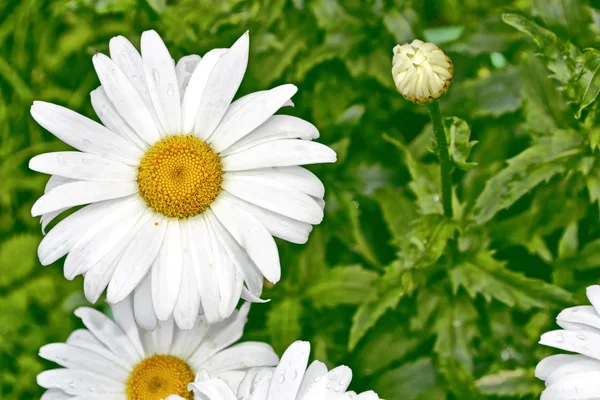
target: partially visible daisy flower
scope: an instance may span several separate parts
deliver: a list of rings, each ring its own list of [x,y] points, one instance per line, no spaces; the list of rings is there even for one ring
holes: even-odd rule
[[[237,391],[226,384],[220,379],[215,377],[211,378],[208,372],[202,371],[190,387],[194,392],[196,400],[318,400],[379,400],[378,395],[372,391],[357,394],[351,391],[346,391],[352,379],[352,372],[347,366],[340,366],[329,371],[323,362],[315,361],[307,368],[310,349],[310,343],[298,341],[292,344],[283,355],[279,364],[276,368],[253,368],[247,372]],[[174,396],[168,400],[180,400]]]
[[[176,327],[172,318],[159,324],[153,332],[142,330],[134,321],[132,299],[128,297],[112,308],[114,322],[105,315],[95,309],[83,307],[76,310],[74,314],[81,318],[86,328],[74,331],[64,343],[47,344],[40,349],[40,356],[65,367],[41,372],[37,378],[38,384],[47,389],[41,400],[85,399],[120,400],[159,400],[175,394],[185,399],[193,398],[188,386],[199,372],[203,370],[227,383],[228,387],[237,388],[248,368],[277,365],[278,359],[270,345],[258,342],[245,342],[233,345],[242,336],[249,309],[248,302],[226,320],[210,326],[203,317],[199,318],[191,330],[181,330]]]
[[[574,307],[563,310],[557,317],[557,324],[563,329],[544,333],[541,337],[540,344],[579,354],[560,354],[551,356],[544,359],[537,365],[535,372],[536,377],[545,381],[546,387],[541,396],[541,400],[585,400],[600,399],[600,325],[600,286],[596,285],[587,288],[587,296],[592,305]]]
[[[337,154],[327,146],[311,141],[320,135],[312,124],[291,115],[272,115],[288,104],[298,89],[290,83],[244,96],[232,102],[243,78],[248,61],[249,36],[246,32],[228,49],[215,49],[201,56],[185,56],[175,65],[159,34],[149,30],[141,36],[141,54],[121,35],[110,40],[110,58],[98,52],[92,60],[101,84],[91,95],[91,103],[103,125],[58,105],[36,101],[30,111],[35,120],[61,140],[78,150],[37,155],[30,162],[30,169],[51,175],[44,195],[33,205],[32,214],[41,217],[43,230],[52,219],[67,209],[88,204],[56,225],[39,245],[38,256],[45,266],[67,255],[63,270],[67,279],[84,274],[86,298],[94,304],[107,287],[107,301],[114,304],[135,292],[134,303],[152,304],[152,312],[135,317],[148,330],[173,316],[178,326],[190,329],[201,312],[211,324],[229,317],[241,298],[259,302],[264,278],[275,284],[281,277],[280,260],[273,236],[295,243],[305,243],[313,225],[322,221],[324,188],[319,178],[299,165],[334,162]]]
[[[395,46],[393,50],[392,75],[398,92],[407,100],[420,104],[431,102],[437,99],[447,91],[452,80],[453,68],[451,60],[439,47],[432,43],[427,43],[420,40],[413,40],[413,42]]]

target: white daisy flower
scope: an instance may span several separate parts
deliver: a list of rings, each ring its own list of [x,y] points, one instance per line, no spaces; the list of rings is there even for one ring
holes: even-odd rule
[[[600,335],[600,286],[595,285],[587,288],[587,296],[592,305],[574,307],[563,310],[557,317],[557,324],[564,329],[544,333],[541,337],[540,344],[579,354],[560,354],[551,356],[544,359],[536,366],[535,376],[545,381],[546,387],[541,396],[541,400],[587,400],[600,399]]]
[[[323,362],[315,361],[307,368],[310,350],[310,343],[298,341],[292,344],[283,355],[279,364],[276,368],[253,368],[247,372],[237,390],[237,396],[235,387],[230,387],[222,380],[216,377],[210,378],[208,371],[202,371],[197,377],[196,381],[189,386],[194,392],[196,400],[350,400],[379,400],[378,395],[372,391],[357,394],[351,391],[346,391],[352,379],[352,372],[347,366],[340,366],[329,371]],[[174,396],[168,400],[179,400],[181,397]]]
[[[41,372],[37,378],[38,384],[47,389],[41,400],[85,399],[120,400],[159,400],[175,393],[185,399],[191,399],[192,395],[187,389],[197,373],[204,370],[227,383],[231,388],[237,388],[248,368],[277,365],[278,358],[270,345],[257,342],[247,342],[231,345],[241,338],[249,309],[249,303],[245,304],[227,319],[217,324],[208,325],[204,317],[198,318],[192,330],[181,330],[176,327],[172,318],[158,324],[153,332],[144,331],[135,323],[131,296],[112,307],[114,322],[105,315],[95,309],[83,307],[74,311],[87,328],[74,331],[64,343],[49,344],[40,349],[40,356],[65,367]]]
[[[450,59],[439,47],[432,43],[427,43],[420,40],[414,40],[413,42],[395,46],[393,50],[392,74],[397,90],[407,100],[420,104],[431,102],[437,99],[448,90],[452,79],[453,65]]]
[[[210,323],[226,319],[235,308],[240,297],[257,302],[262,291],[263,277],[274,283],[280,279],[280,261],[273,236],[295,243],[305,243],[313,226],[322,221],[324,186],[316,176],[298,165],[334,162],[337,154],[327,146],[311,141],[320,135],[311,123],[292,116],[274,114],[280,107],[291,104],[290,99],[297,91],[294,85],[287,84],[265,91],[253,93],[231,102],[242,80],[248,61],[249,34],[245,32],[230,49],[215,49],[201,57],[194,55],[184,57],[175,65],[164,43],[155,31],[147,31],[141,36],[141,54],[121,35],[110,40],[110,58],[98,52],[92,59],[102,85],[91,93],[92,104],[103,125],[58,105],[35,101],[30,111],[34,119],[61,140],[80,151],[48,153],[34,157],[29,164],[31,169],[51,175],[45,193],[33,206],[32,215],[41,216],[43,228],[61,212],[73,207],[89,204],[55,226],[41,243],[38,252],[41,263],[46,266],[67,254],[63,269],[67,279],[84,274],[86,298],[94,304],[107,286],[107,301],[114,304],[135,292],[134,303],[152,304],[152,312],[136,315],[140,323],[148,330],[173,315],[178,326],[189,329],[202,311]]]

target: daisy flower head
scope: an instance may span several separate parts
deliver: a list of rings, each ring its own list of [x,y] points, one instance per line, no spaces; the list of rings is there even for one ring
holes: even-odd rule
[[[542,360],[537,366],[535,372],[536,377],[545,381],[546,388],[541,395],[541,400],[573,400],[596,399],[600,398],[600,349],[600,286],[596,285],[587,288],[587,296],[591,305],[574,307],[563,310],[557,317],[557,323],[562,329],[544,333],[538,343],[577,354],[559,354],[550,356]]]
[[[351,391],[346,391],[352,379],[352,372],[347,366],[340,366],[329,371],[323,362],[315,361],[307,368],[310,350],[310,343],[298,341],[292,344],[285,352],[276,368],[253,368],[248,371],[236,391],[235,387],[228,386],[223,380],[216,377],[211,377],[207,371],[202,371],[197,377],[196,381],[188,386],[194,393],[194,400],[351,400],[379,400],[378,395],[371,391],[358,394]],[[173,396],[170,400],[181,400],[181,397]]]
[[[448,90],[452,79],[453,65],[450,59],[439,47],[432,43],[424,42],[420,40],[413,40],[413,42],[395,46],[393,50],[392,75],[397,90],[405,99],[418,104],[429,103],[438,99]]]
[[[227,383],[228,387],[237,388],[248,368],[272,366],[277,364],[278,358],[270,345],[257,342],[245,342],[233,345],[242,336],[249,309],[248,302],[226,320],[209,326],[204,317],[198,318],[191,330],[181,330],[175,325],[172,318],[158,324],[155,330],[150,332],[139,327],[134,318],[131,296],[112,307],[114,321],[95,309],[84,307],[77,309],[75,313],[87,328],[74,331],[64,343],[55,343],[44,346],[40,349],[40,356],[64,367],[41,372],[37,378],[38,384],[47,389],[41,400],[93,399],[112,400],[159,400],[175,394],[186,400],[193,398],[188,386],[200,371],[205,371]]]
[[[59,105],[35,101],[30,112],[39,124],[78,151],[39,154],[30,161],[30,169],[51,175],[44,193],[33,206],[32,215],[41,217],[43,231],[51,220],[69,208],[86,205],[58,223],[42,240],[37,253],[43,266],[67,255],[63,269],[67,280],[83,273],[86,299],[94,303],[107,287],[107,301],[115,305],[133,292],[137,319],[148,330],[173,316],[178,327],[191,328],[200,312],[212,323],[223,320],[233,312],[240,298],[259,302],[264,278],[274,283],[280,279],[280,261],[273,236],[295,243],[305,243],[312,228],[322,221],[324,188],[319,178],[299,165],[334,162],[337,154],[327,146],[311,141],[320,135],[310,122],[289,115],[274,115],[281,107],[289,105],[297,87],[288,84],[247,95],[232,102],[244,75],[248,60],[249,36],[246,32],[229,49],[214,49],[201,57],[194,55],[183,57],[175,64],[159,34],[149,30],[141,36],[141,54],[121,35],[110,40],[110,57],[97,52],[92,61],[102,86],[91,92],[91,103],[102,125]]]

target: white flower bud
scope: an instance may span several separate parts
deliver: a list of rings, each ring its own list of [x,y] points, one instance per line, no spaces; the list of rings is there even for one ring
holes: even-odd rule
[[[453,65],[450,59],[439,47],[432,43],[426,43],[420,40],[414,40],[411,44],[396,45],[393,50],[392,73],[395,85],[399,93],[407,100],[420,104],[431,102],[437,99],[447,91],[452,79]]]

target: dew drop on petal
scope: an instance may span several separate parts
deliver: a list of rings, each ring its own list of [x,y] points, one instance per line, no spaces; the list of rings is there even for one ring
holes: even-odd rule
[[[558,334],[557,334],[555,338],[555,342],[559,343],[563,343],[564,341],[564,337],[562,333]]]
[[[157,69],[153,69],[152,76],[156,84],[159,84],[160,82],[160,74],[158,70]]]

